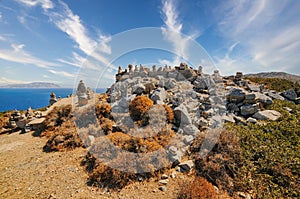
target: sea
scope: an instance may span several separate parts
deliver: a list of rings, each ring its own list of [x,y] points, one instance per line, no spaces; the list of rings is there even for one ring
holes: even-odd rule
[[[53,91],[55,93],[57,98],[59,97],[64,98],[68,96],[73,93],[73,88],[0,88],[0,112],[2,112],[12,110],[26,110],[30,107],[33,109],[37,109],[45,107],[49,105],[50,95]],[[105,93],[106,89],[99,88],[93,90],[97,93]]]

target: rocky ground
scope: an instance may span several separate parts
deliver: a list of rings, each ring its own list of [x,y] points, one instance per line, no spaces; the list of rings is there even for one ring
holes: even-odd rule
[[[31,132],[21,135],[19,131],[14,133],[1,135],[0,144],[0,154],[1,158],[0,167],[0,198],[90,198],[176,198],[182,183],[191,178],[191,175],[182,174],[177,172],[175,178],[169,178],[166,192],[159,190],[160,184],[156,178],[146,182],[136,182],[127,186],[120,191],[112,192],[91,186],[87,186],[87,174],[80,165],[87,152],[85,148],[78,148],[72,151],[65,152],[45,153],[42,149],[48,139],[45,138],[33,137]]]
[[[246,127],[258,129],[266,122],[270,122],[270,127],[277,122],[283,121],[284,113],[292,120],[298,121],[297,106],[300,102],[299,93],[290,88],[280,92],[244,79],[241,72],[231,77],[221,77],[217,70],[213,75],[202,74],[202,68],[194,70],[182,64],[174,69],[168,67],[150,70],[142,67],[133,71],[131,66],[128,74],[120,69],[116,77],[116,82],[108,91],[108,95],[97,95],[87,98],[85,85],[82,94],[77,92],[77,96],[59,100],[42,114],[42,118],[34,116],[34,121],[42,121],[41,133],[9,130],[0,134],[0,155],[2,159],[0,163],[0,198],[176,198],[187,189],[191,192],[212,192],[220,198],[229,198],[228,193],[235,198],[255,198],[255,192],[246,189],[245,185],[237,186],[233,183],[237,179],[237,165],[241,165],[240,146],[238,140],[227,131],[219,132],[220,139],[214,140],[215,130],[223,126],[223,122],[231,124],[232,129]],[[121,172],[117,169],[107,167],[104,162],[115,162],[116,168],[131,169],[132,173]],[[204,141],[215,143],[216,148],[201,148]],[[143,155],[163,148],[162,152],[156,156]],[[205,159],[199,158],[198,152],[211,154]],[[287,103],[283,109],[274,110],[279,103]],[[147,172],[148,177],[140,177],[140,171]],[[160,172],[154,171],[157,166],[163,168]],[[120,149],[110,148],[110,142]],[[87,158],[89,148],[92,155]],[[192,182],[203,182],[200,186]],[[19,129],[20,122],[16,119]],[[105,141],[106,136],[111,142]],[[205,135],[211,135],[204,140]],[[286,146],[290,146],[289,139]],[[135,164],[136,160],[143,160]],[[201,197],[212,198],[207,195]],[[191,198],[200,198],[195,195]],[[240,128],[235,133],[239,134]],[[173,168],[169,162],[173,162]],[[125,153],[119,149],[129,152]]]

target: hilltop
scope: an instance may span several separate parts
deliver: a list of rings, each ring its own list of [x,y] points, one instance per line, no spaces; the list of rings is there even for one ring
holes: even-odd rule
[[[300,83],[300,76],[287,73],[283,72],[260,72],[262,73],[249,74],[245,74],[245,77],[250,77],[267,78],[277,78],[289,80],[295,82]]]
[[[56,84],[47,82],[31,82],[33,83],[19,84],[9,84],[0,86],[0,88],[60,88],[60,86]]]
[[[47,198],[175,198],[291,198],[299,198],[299,162],[300,96],[288,82],[274,90],[264,84],[246,79],[240,71],[235,76],[222,77],[217,70],[210,74],[204,74],[201,66],[196,70],[183,63],[178,66],[172,67],[147,68],[129,65],[127,69],[119,68],[115,83],[107,90],[106,94],[96,94],[87,88],[82,79],[78,85],[76,95],[56,101],[45,113],[34,111],[7,113],[0,120],[0,127],[4,126],[0,142],[0,155],[4,160],[0,165],[0,183],[5,184],[0,190],[0,197],[25,198],[36,196]],[[18,129],[23,129],[23,134],[17,135]],[[6,122],[12,127],[4,127]]]

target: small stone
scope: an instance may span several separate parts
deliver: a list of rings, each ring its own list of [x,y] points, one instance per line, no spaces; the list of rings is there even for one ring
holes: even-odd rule
[[[194,162],[191,160],[187,160],[189,161],[186,161],[182,163],[181,162],[178,166],[182,169],[183,172],[187,172],[191,171],[191,170],[194,166]]]
[[[184,142],[185,144],[189,144],[193,141],[194,137],[195,136],[189,135],[185,135],[184,138]]]
[[[246,121],[250,123],[254,123],[254,124],[258,122],[255,118],[249,117]]]
[[[177,175],[176,171],[173,171],[170,176],[172,178],[176,178],[176,173]]]
[[[167,189],[167,187],[165,186],[161,186],[160,185],[159,190],[164,191],[168,190]]]
[[[164,174],[161,176],[161,179],[168,179],[168,175]]]
[[[168,179],[163,179],[165,180],[160,180],[159,183],[164,185],[168,184]]]

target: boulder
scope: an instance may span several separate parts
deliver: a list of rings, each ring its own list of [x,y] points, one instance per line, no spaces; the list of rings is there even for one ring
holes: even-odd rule
[[[269,97],[261,93],[257,92],[255,94],[256,98],[255,98],[257,102],[260,102],[265,106],[269,105],[273,103],[273,100]]]
[[[214,82],[211,76],[207,76],[201,77],[203,76],[197,76],[197,77],[193,82],[193,84],[196,90],[207,89],[211,87],[214,83]]]
[[[283,97],[284,96],[286,99],[294,101],[297,97],[297,95],[294,89],[288,89],[290,90],[286,90],[281,93]]]
[[[278,111],[272,110],[265,110],[263,111],[259,111],[253,115],[253,118],[260,120],[268,120],[275,121],[279,119],[282,115]]]
[[[178,148],[174,146],[170,146],[168,150],[170,157],[170,161],[172,161],[174,165],[178,165],[180,162],[183,155],[183,153]]]
[[[241,113],[241,115],[246,116],[251,115],[257,112],[259,108],[259,104],[253,104],[249,105],[244,105],[240,107]]]
[[[286,99],[277,93],[269,92],[268,92],[265,94],[273,99],[281,100],[285,100]]]
[[[139,95],[142,94],[145,90],[146,89],[144,85],[142,84],[136,84],[138,85],[134,85],[132,89],[132,93],[135,94]]]
[[[192,123],[192,121],[186,107],[182,104],[180,105],[174,109],[174,114],[177,121],[179,121],[180,125],[188,125]]]
[[[159,102],[163,103],[167,96],[167,93],[164,88],[159,88],[157,89],[156,89],[153,93],[151,97],[151,101],[152,100],[157,104],[161,104],[157,102]]]
[[[237,88],[233,88],[229,93],[227,96],[227,100],[230,102],[237,103],[244,101],[246,95],[244,91],[241,89]]]
[[[254,85],[249,84],[245,85],[247,86],[247,89],[251,90],[249,91],[259,92],[260,91],[260,87],[258,85]]]
[[[192,124],[188,124],[190,125],[186,125],[182,128],[184,133],[184,134],[191,135],[195,135],[201,131],[194,125]]]
[[[169,79],[165,81],[165,85],[164,85],[167,90],[172,89],[176,86],[176,82],[177,83],[175,79],[171,78],[169,78]]]
[[[191,171],[194,166],[194,162],[192,160],[188,160],[188,161],[183,162],[178,165],[180,168],[182,172],[187,172]]]

